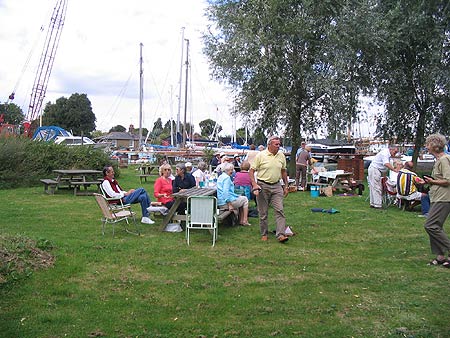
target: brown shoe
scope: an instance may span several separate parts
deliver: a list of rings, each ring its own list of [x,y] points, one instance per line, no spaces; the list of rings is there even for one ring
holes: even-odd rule
[[[268,236],[267,235],[263,235],[261,238],[261,240],[265,242],[268,241]]]
[[[283,235],[279,235],[281,236],[278,236],[278,240],[280,243],[284,243],[288,241],[289,239],[289,238]]]

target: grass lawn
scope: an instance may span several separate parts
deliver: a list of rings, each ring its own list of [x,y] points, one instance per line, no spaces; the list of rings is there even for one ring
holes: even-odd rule
[[[92,196],[74,196],[70,191],[60,191],[52,196],[43,193],[43,187],[0,191],[0,235],[19,235],[38,240],[47,240],[54,245],[55,262],[53,267],[35,272],[28,278],[0,288],[0,337],[334,337],[450,337],[450,270],[426,265],[432,257],[422,218],[417,218],[418,212],[404,212],[395,207],[380,211],[369,208],[365,192],[363,196],[311,198],[309,192],[292,193],[284,200],[288,224],[298,233],[285,245],[277,243],[273,235],[266,244],[260,241],[258,220],[250,217],[251,227],[219,227],[219,241],[211,248],[211,237],[207,231],[193,232],[191,246],[186,245],[184,233],[168,233],[157,231],[161,219],[154,225],[142,225],[142,237],[124,233],[118,226],[114,239],[110,231],[103,237],[101,233],[100,212]],[[122,170],[119,181],[125,189],[140,186],[134,169]],[[341,212],[336,214],[311,213],[313,207],[336,208]],[[143,186],[152,194],[154,178]],[[138,204],[134,209],[140,215]]]

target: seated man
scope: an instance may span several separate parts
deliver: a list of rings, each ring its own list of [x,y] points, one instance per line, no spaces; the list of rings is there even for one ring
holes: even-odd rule
[[[150,205],[150,199],[147,193],[143,188],[131,189],[127,191],[122,190],[118,183],[114,177],[114,170],[112,166],[108,166],[103,169],[104,180],[101,185],[104,191],[108,198],[114,198],[121,199],[125,204],[129,204],[140,203],[142,212],[142,217],[141,222],[147,224],[153,224],[154,222],[149,217],[149,213],[148,209]]]
[[[403,199],[414,202],[410,207],[412,209],[421,202],[422,214],[425,217],[427,217],[430,206],[430,200],[428,194],[426,193],[419,192],[417,186],[421,180],[416,173],[412,172],[413,165],[413,161],[406,161],[403,168],[398,172],[397,181],[397,194],[398,198]]]

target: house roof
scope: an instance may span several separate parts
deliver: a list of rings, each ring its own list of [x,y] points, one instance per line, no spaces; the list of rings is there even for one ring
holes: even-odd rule
[[[131,134],[127,132],[112,132],[102,137],[106,140],[139,140],[139,136],[134,134]]]

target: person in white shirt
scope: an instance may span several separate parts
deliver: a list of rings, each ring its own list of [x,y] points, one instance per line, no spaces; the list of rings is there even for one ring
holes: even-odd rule
[[[195,170],[192,174],[194,177],[196,181],[196,186],[198,187],[200,186],[200,182],[205,182],[206,178],[206,172],[205,172],[208,166],[204,161],[198,163],[197,170]]]
[[[108,198],[113,198],[122,199],[125,204],[129,204],[140,203],[142,212],[142,216],[141,222],[147,224],[152,224],[155,222],[150,219],[148,208],[150,207],[150,199],[147,192],[144,188],[131,189],[127,191],[123,190],[115,179],[114,174],[114,170],[112,166],[108,166],[103,169],[104,180],[101,185],[103,190]]]
[[[390,158],[395,156],[399,149],[395,146],[391,146],[382,150],[376,155],[372,161],[368,169],[368,178],[370,197],[370,208],[382,209],[382,184],[381,179],[383,175],[388,169],[398,173],[398,171],[390,162]]]

